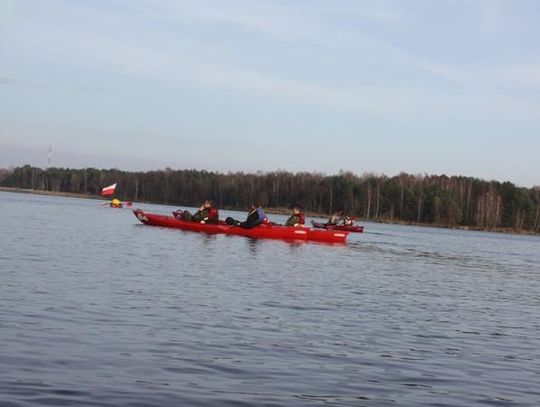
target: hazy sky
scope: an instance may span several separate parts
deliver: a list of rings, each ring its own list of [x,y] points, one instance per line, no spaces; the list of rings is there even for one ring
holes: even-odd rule
[[[91,1],[51,0],[0,0],[0,167],[26,163],[46,167],[48,146],[53,147],[53,165],[76,167],[91,166],[128,169],[189,168],[225,171],[290,170],[335,173],[342,169],[358,173],[371,172],[395,175],[399,172],[462,175],[513,182],[525,186],[540,185],[540,2],[535,0],[427,0],[421,1],[305,0],[192,0],[95,0]]]

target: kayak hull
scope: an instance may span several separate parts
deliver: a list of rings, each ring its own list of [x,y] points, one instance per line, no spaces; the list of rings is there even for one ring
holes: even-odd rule
[[[361,233],[365,230],[363,226],[353,225],[348,226],[342,225],[327,225],[323,223],[322,223],[314,221],[311,222],[314,228],[330,230],[339,231],[346,231],[350,232]]]
[[[180,220],[172,216],[149,213],[137,209],[133,211],[138,220],[146,225],[173,228],[190,231],[201,232],[213,234],[224,234],[257,238],[291,240],[314,241],[332,243],[345,243],[349,231],[319,230],[310,228],[298,227],[290,227],[278,225],[264,224],[250,229],[246,229],[238,226],[232,226],[222,222],[218,224],[204,224],[196,222]]]

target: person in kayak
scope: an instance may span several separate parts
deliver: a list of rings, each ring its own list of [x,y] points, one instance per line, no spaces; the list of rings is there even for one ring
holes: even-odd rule
[[[297,204],[291,206],[292,214],[288,219],[285,224],[285,226],[304,227],[305,221],[305,217],[302,206]]]
[[[263,223],[267,222],[267,218],[265,212],[257,202],[256,202],[250,206],[248,214],[246,221],[242,222],[238,221],[231,217],[229,217],[224,221],[228,224],[234,226],[239,226],[243,228],[249,229],[260,225]]]
[[[202,206],[193,215],[187,210],[181,213],[180,216],[181,220],[192,221],[202,223],[206,223],[215,224],[219,223],[219,214],[218,209],[214,207],[212,202],[210,199],[206,199]]]
[[[116,198],[115,198],[111,200],[110,206],[116,208],[121,208],[122,206],[122,204],[120,200]]]
[[[342,210],[338,210],[332,214],[326,223],[327,226],[333,226],[337,225],[340,221],[343,214],[343,212]]]

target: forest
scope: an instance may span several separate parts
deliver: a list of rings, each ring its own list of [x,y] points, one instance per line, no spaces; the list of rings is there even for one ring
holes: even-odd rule
[[[540,187],[527,188],[519,187],[510,182],[488,181],[470,177],[438,175],[412,175],[404,173],[390,177],[379,174],[366,173],[359,176],[350,172],[341,172],[336,175],[301,172],[294,173],[283,171],[248,173],[239,172],[229,173],[210,172],[203,170],[183,170],[167,169],[144,172],[129,172],[116,169],[78,169],[56,168],[41,169],[28,165],[20,167],[0,170],[0,186],[54,192],[65,192],[99,196],[102,188],[114,183],[118,183],[116,198],[127,200],[186,206],[198,206],[207,197],[212,199],[219,208],[245,210],[253,201],[257,201],[265,208],[285,208],[294,203],[301,204],[308,213],[324,216],[339,209],[361,220],[465,228],[494,231],[512,231],[518,233],[540,233]]]

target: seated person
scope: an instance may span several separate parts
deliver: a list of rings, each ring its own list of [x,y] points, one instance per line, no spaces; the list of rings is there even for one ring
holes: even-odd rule
[[[352,226],[353,224],[353,219],[349,216],[347,216],[344,220],[344,222],[343,220],[345,226]]]
[[[296,204],[292,206],[291,205],[292,214],[288,219],[285,224],[285,226],[303,227],[305,223],[305,215],[304,215],[302,206]]]
[[[234,225],[249,229],[260,225],[263,223],[267,222],[267,218],[265,213],[258,203],[253,203],[250,207],[246,221],[240,222],[230,217],[227,218],[226,221],[229,225]]]
[[[219,223],[219,214],[218,209],[214,207],[212,201],[208,198],[199,209],[193,215],[187,210],[181,213],[180,217],[182,220],[198,222],[203,223],[208,223],[215,224]]]
[[[122,207],[122,204],[120,200],[116,198],[115,198],[111,200],[110,206],[113,207],[118,208]]]
[[[343,212],[342,210],[338,210],[331,215],[326,224],[328,226],[330,226],[337,225],[341,219]]]

